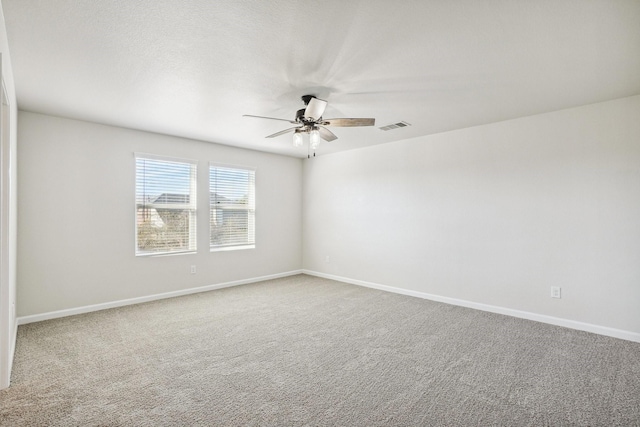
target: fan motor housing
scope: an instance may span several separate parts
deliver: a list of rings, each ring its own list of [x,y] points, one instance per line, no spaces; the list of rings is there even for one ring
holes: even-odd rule
[[[312,118],[309,118],[305,116],[306,109],[301,109],[296,112],[296,116],[295,121],[298,123],[303,124],[306,128],[308,131],[310,126],[313,126],[317,124],[323,124],[321,122]]]

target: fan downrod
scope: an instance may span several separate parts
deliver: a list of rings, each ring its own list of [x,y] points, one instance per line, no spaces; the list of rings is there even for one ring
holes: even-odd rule
[[[305,95],[301,96],[302,101],[303,101],[305,106],[308,105],[311,99],[316,98],[316,96],[312,95]]]

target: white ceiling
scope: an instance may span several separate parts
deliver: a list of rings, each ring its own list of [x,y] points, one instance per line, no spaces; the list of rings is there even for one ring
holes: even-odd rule
[[[304,106],[298,97],[308,93],[330,101],[324,117],[376,117],[375,128],[332,128],[339,140],[321,145],[318,154],[356,148],[640,94],[640,0],[511,0],[497,1],[393,0],[341,1],[279,0],[173,0],[2,0],[20,109],[306,158],[307,150],[291,146],[291,134],[268,140],[263,137],[290,126],[286,123],[241,117],[247,114],[293,119],[296,110]],[[413,126],[386,132],[377,128],[403,120]]]

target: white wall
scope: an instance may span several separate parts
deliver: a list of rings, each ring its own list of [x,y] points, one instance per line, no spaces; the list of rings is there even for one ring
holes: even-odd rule
[[[299,159],[172,137],[25,112],[19,112],[19,169],[18,316],[25,316],[276,274],[284,273],[301,269],[301,185],[302,163]],[[146,257],[134,257],[135,212],[134,201],[135,168],[134,151],[198,160],[198,254]],[[256,249],[210,253],[208,245],[208,161],[256,167]],[[197,274],[190,275],[190,265],[197,265]]]
[[[543,315],[640,333],[640,95],[602,103],[319,157],[304,162],[303,186],[304,268],[322,274]],[[550,299],[550,286],[562,286],[562,299]]]
[[[6,90],[9,106],[9,123],[2,123],[3,127],[9,125],[9,146],[2,147],[2,154],[0,158],[3,164],[2,189],[0,204],[2,222],[0,226],[0,257],[1,261],[0,278],[0,389],[8,387],[16,335],[16,314],[15,310],[16,300],[16,217],[17,170],[16,165],[16,132],[17,112],[14,81],[3,13],[0,4],[0,56],[2,68],[2,77]]]
[[[303,266],[307,270],[419,292],[640,333],[640,150],[640,96],[304,160],[304,169],[298,159],[25,112],[20,112],[19,182],[18,315],[24,316],[297,270]],[[257,166],[257,250],[208,253],[206,209],[199,214],[198,254],[146,258],[134,257],[134,175],[133,151],[199,159],[200,182],[206,182],[207,161]],[[562,286],[563,299],[549,298],[549,286]],[[200,200],[207,200],[206,184],[199,185]],[[198,265],[197,275],[189,275],[189,265]]]

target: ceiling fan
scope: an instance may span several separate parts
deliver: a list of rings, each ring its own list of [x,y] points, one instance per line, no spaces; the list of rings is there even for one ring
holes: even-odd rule
[[[309,134],[309,147],[315,152],[320,143],[320,138],[326,141],[333,141],[338,137],[324,126],[345,127],[374,126],[375,122],[375,118],[344,118],[324,119],[322,116],[328,103],[324,100],[317,98],[313,95],[305,95],[300,97],[306,106],[296,112],[295,120],[291,120],[253,115],[243,115],[243,117],[249,117],[282,121],[288,122],[297,126],[266,136],[266,138],[273,138],[288,133],[293,132],[293,145],[299,147],[303,145],[303,134]]]

